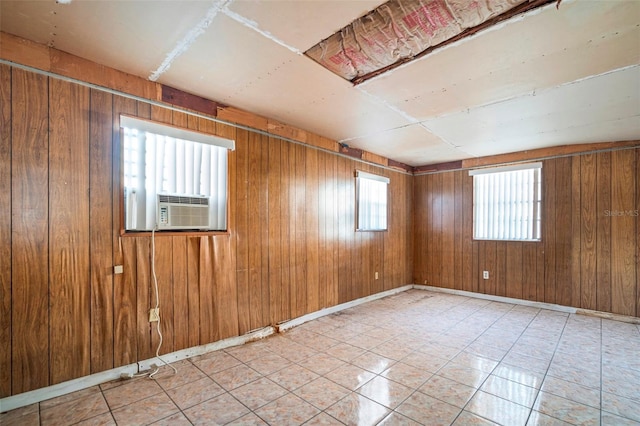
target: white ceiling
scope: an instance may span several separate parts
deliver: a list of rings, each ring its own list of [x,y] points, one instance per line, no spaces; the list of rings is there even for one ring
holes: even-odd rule
[[[640,0],[563,0],[557,10],[555,3],[509,20],[355,87],[301,53],[385,1],[381,0],[257,0],[202,1],[152,0],[107,1],[73,0],[67,5],[51,0],[0,0],[0,30],[112,67],[289,124],[410,165],[424,165],[559,145],[640,139]]]

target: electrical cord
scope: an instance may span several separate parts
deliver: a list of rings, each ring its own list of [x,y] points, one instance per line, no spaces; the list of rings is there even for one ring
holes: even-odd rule
[[[155,267],[155,235],[156,227],[154,227],[152,231],[152,257],[151,261],[153,281],[154,281],[155,305],[155,310],[158,314],[157,327],[157,331],[159,338],[159,342],[155,354],[158,359],[167,366],[168,366],[173,370],[174,374],[177,374],[177,369],[172,365],[166,362],[159,354],[159,352],[163,342],[163,336],[161,330],[161,316],[159,313],[159,295],[158,284]],[[161,369],[157,366],[155,370],[149,374],[149,378],[154,378],[154,375]]]

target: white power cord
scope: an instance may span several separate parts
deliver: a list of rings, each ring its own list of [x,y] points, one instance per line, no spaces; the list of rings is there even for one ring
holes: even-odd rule
[[[158,283],[155,268],[155,233],[156,227],[152,231],[152,257],[151,261],[152,269],[152,274],[154,283],[155,297],[156,302],[155,305],[155,310],[158,314],[157,326],[157,330],[159,338],[159,342],[155,352],[156,357],[163,363],[171,368],[174,372],[174,374],[177,374],[177,370],[175,367],[163,360],[159,354],[159,352],[163,342],[163,336],[161,330],[161,316],[159,313],[159,296]],[[153,378],[155,374],[160,370],[158,366],[154,371],[149,374],[149,378]]]

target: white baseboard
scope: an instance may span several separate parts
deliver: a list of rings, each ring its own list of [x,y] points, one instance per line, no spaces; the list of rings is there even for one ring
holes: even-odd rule
[[[84,389],[120,378],[122,374],[135,374],[141,371],[149,370],[152,364],[163,365],[162,361],[154,357],[150,359],[71,380],[54,385],[0,399],[0,413],[15,409]],[[209,352],[243,344],[266,337],[275,333],[275,329],[271,327],[266,327],[241,336],[233,337],[208,344],[194,347],[162,355],[161,359],[169,363],[204,354]]]
[[[539,308],[568,313],[576,313],[577,308],[569,307],[567,306],[527,300],[506,297],[466,291],[446,288],[422,285],[413,285],[413,288],[437,292],[457,295],[469,297],[486,300],[508,303]]]
[[[278,331],[285,331],[309,321],[328,315],[353,307],[375,300],[406,291],[414,287],[410,284],[404,286],[385,291],[351,301],[345,303],[322,309],[318,311],[307,314],[297,318],[280,323],[277,325]]]

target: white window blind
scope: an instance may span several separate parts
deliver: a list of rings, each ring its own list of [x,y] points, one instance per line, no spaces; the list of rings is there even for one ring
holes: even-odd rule
[[[389,178],[360,171],[356,171],[357,185],[357,230],[365,230],[378,231],[387,229],[387,197]]]
[[[123,116],[120,121],[123,132],[123,147],[125,210],[125,230],[153,230],[158,224],[157,211],[158,194],[165,194],[195,196],[206,196],[209,200],[209,230],[226,230],[227,192],[227,161],[228,147],[233,148],[233,141],[189,131],[160,124]],[[175,136],[190,136],[200,141],[186,140]],[[146,131],[152,129],[158,133]]]
[[[481,240],[509,240],[532,241],[539,240],[541,233],[541,171],[542,163],[527,164],[469,171],[473,178],[473,216],[474,238]]]

